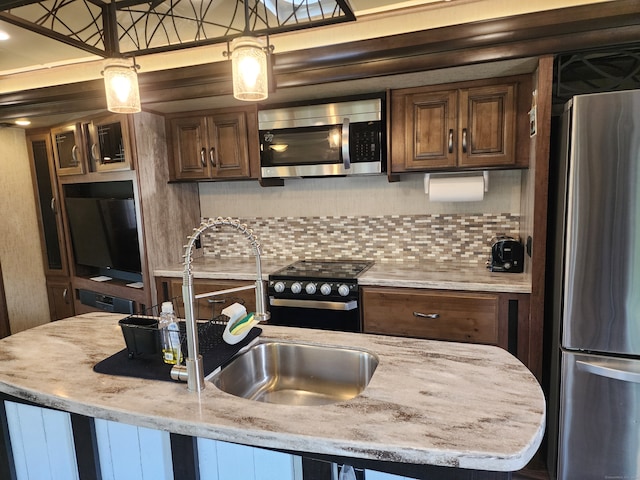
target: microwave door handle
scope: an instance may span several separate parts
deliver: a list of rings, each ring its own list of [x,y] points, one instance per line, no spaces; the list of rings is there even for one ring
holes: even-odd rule
[[[350,119],[344,117],[342,127],[342,156],[344,168],[347,170],[350,169],[351,165],[349,150]]]

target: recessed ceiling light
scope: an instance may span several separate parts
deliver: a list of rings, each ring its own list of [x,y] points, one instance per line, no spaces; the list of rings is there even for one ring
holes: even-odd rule
[[[2,30],[0,30],[0,41],[5,41],[9,39],[10,37],[8,33]]]
[[[15,123],[16,125],[21,126],[27,126],[31,124],[32,123],[28,120],[16,120]]]

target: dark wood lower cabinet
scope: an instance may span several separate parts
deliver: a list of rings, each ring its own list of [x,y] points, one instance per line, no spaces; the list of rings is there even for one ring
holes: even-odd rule
[[[541,378],[541,350],[535,346],[530,323],[529,294],[500,293],[496,292],[477,292],[408,288],[366,286],[361,288],[363,328],[365,333],[381,334],[439,340],[487,344],[500,346],[511,353],[523,362],[540,381]]]
[[[71,283],[68,279],[63,278],[61,279],[46,279],[47,291],[49,303],[49,307],[52,321],[59,320],[70,317],[75,315],[75,312],[73,296],[73,291]]]

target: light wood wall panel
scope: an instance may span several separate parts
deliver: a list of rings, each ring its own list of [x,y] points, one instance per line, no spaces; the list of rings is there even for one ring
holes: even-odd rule
[[[200,207],[198,193],[198,185],[194,183],[168,183],[169,178],[164,117],[146,112],[134,115],[135,144],[140,197],[148,270],[151,276],[156,268],[179,265],[182,261],[183,247],[186,243],[186,238],[200,222]],[[158,302],[153,282],[149,282],[152,289],[152,305]]]
[[[49,311],[40,243],[33,186],[24,130],[16,128],[0,128],[0,232],[0,257],[7,308],[12,334],[50,321]]]

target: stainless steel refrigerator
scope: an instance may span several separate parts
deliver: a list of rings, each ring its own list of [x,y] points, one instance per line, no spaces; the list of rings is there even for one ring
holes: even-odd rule
[[[576,96],[566,105],[562,123],[561,159],[553,175],[558,175],[558,190],[554,253],[553,312],[555,329],[552,364],[557,375],[551,382],[550,411],[558,411],[557,430],[550,424],[549,435],[551,469],[557,468],[557,479],[569,480],[610,479],[640,479],[640,90]]]

